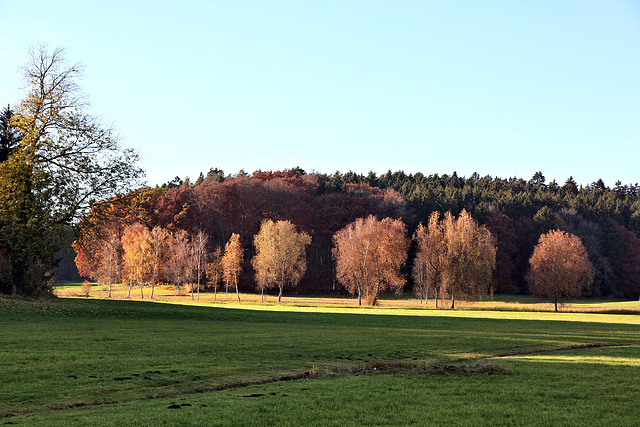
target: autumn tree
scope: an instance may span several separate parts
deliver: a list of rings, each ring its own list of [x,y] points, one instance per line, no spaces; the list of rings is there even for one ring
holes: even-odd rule
[[[189,273],[190,247],[188,239],[188,234],[183,230],[179,230],[171,236],[169,246],[169,254],[167,262],[164,269],[168,279],[174,284],[176,285],[178,294],[179,296],[181,289],[181,285],[187,281]]]
[[[307,265],[306,260],[306,248],[311,242],[311,238],[307,233],[300,231],[289,221],[274,221],[269,219],[262,222],[259,233],[254,237],[254,245],[256,249],[256,254],[252,261],[256,274],[256,281],[261,293],[261,300],[263,301],[264,288],[279,287],[278,302],[280,302],[285,285],[295,287],[305,273]]]
[[[234,232],[225,246],[225,251],[222,258],[223,278],[225,285],[225,300],[227,299],[228,289],[231,285],[235,286],[238,301],[240,301],[238,286],[239,278],[242,269],[243,253],[243,249],[240,242],[240,235]]]
[[[414,282],[414,291],[419,297],[427,302],[428,292],[432,289],[434,293],[435,306],[438,307],[438,294],[443,286],[444,265],[446,258],[446,242],[444,238],[444,230],[440,220],[440,216],[439,212],[434,212],[430,215],[428,226],[419,225],[414,235],[414,239],[418,246],[412,271],[412,275]]]
[[[200,230],[191,238],[191,249],[193,264],[197,282],[197,297],[199,301],[200,289],[200,281],[206,263],[208,238],[204,231]],[[191,295],[194,300],[193,291],[193,286],[192,288]]]
[[[109,291],[108,298],[111,298],[112,294],[112,285],[118,276],[120,269],[121,254],[120,256],[121,242],[120,237],[113,231],[106,239],[102,241],[102,246],[100,252],[100,276],[107,282]]]
[[[155,226],[151,231],[150,235],[151,255],[151,280],[152,284],[151,295],[150,297],[153,298],[155,285],[157,283],[161,273],[164,270],[169,257],[169,252],[171,241],[171,234],[165,229],[159,226]]]
[[[205,271],[207,280],[209,286],[213,286],[214,290],[214,300],[218,299],[217,298],[217,290],[218,284],[221,278],[223,273],[222,264],[222,251],[220,247],[217,247],[211,254],[209,262],[206,263],[206,267]]]
[[[143,287],[152,270],[152,257],[153,253],[151,241],[151,234],[145,226],[139,223],[136,223],[125,228],[122,237],[122,245],[124,253],[124,261],[129,280],[129,289],[127,297],[130,297],[132,283],[135,281],[140,286],[141,298],[144,298]]]
[[[444,240],[446,244],[444,266],[444,281],[448,292],[451,298],[451,308],[455,309],[455,299],[458,294],[475,295],[486,294],[490,285],[492,272],[495,266],[496,249],[495,240],[489,231],[483,226],[479,226],[464,209],[456,220],[448,211],[443,220]]]
[[[9,156],[0,166],[0,247],[8,248],[14,268],[14,292],[39,293],[35,283],[46,283],[55,263],[55,253],[68,238],[68,227],[73,226],[94,202],[128,191],[143,173],[136,165],[138,157],[134,151],[122,148],[112,127],[106,126],[95,117],[87,113],[88,105],[78,83],[82,73],[81,65],[67,65],[61,48],[50,51],[42,47],[31,51],[30,62],[24,67],[27,95],[16,107],[10,118],[10,126],[21,139],[21,143],[3,150],[2,157]],[[39,270],[44,276],[31,277]]]
[[[558,299],[563,298],[574,298],[580,295],[583,289],[592,282],[594,274],[594,268],[589,260],[587,252],[581,241],[577,236],[558,230],[553,230],[541,236],[530,260],[530,270],[527,278],[530,284],[530,294],[553,300],[556,313],[558,309]]]
[[[402,221],[389,218],[380,221],[371,215],[366,218],[359,218],[333,235],[337,279],[350,293],[358,295],[358,302],[361,306],[363,294],[368,303],[372,305],[376,304],[379,293],[387,289],[400,292],[405,284],[405,280],[401,273],[401,268],[406,261],[408,244],[406,236],[406,227]]]

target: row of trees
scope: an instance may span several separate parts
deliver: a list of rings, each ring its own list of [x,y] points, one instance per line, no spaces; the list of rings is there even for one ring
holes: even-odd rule
[[[156,225],[151,231],[139,222],[125,228],[121,240],[121,252],[117,236],[113,236],[105,242],[102,253],[93,268],[80,251],[76,261],[83,274],[109,283],[109,298],[113,279],[119,274],[122,259],[122,278],[129,281],[129,298],[133,282],[139,283],[142,299],[144,283],[151,283],[151,299],[154,295],[154,286],[161,279],[177,285],[178,294],[184,282],[194,282],[199,300],[202,277],[213,289],[216,297],[219,280],[224,279],[227,299],[229,287],[233,287],[240,301],[238,283],[241,275],[244,255],[238,234],[233,233],[223,250],[219,246],[211,253],[207,250],[208,236],[201,231],[189,237],[183,230],[172,233]],[[451,308],[455,308],[456,297],[460,295],[478,296],[492,292],[490,279],[495,265],[496,249],[494,236],[483,226],[479,226],[464,210],[456,219],[451,213],[432,212],[427,226],[419,225],[413,237],[417,247],[412,272],[415,294],[426,303],[430,294],[438,307],[438,296],[447,294],[451,299]],[[333,235],[337,279],[349,293],[357,295],[359,304],[364,300],[374,306],[380,293],[387,290],[402,292],[406,282],[403,272],[410,243],[405,225],[401,220],[388,218],[380,220],[371,215],[366,218],[359,218]],[[593,268],[579,237],[556,230],[542,236],[530,260],[529,280],[532,294],[554,299],[556,310],[559,297],[577,297],[593,278]],[[306,250],[312,238],[288,221],[264,220],[254,240],[256,252],[251,263],[255,271],[255,286],[264,301],[265,288],[279,287],[279,302],[285,286],[296,287],[307,269]],[[194,299],[194,284],[190,295]]]
[[[110,298],[112,294],[112,284],[126,281],[130,284],[126,298],[130,297],[133,284],[139,285],[141,298],[144,298],[144,286],[151,285],[150,298],[154,297],[155,285],[160,282],[168,282],[175,285],[179,294],[183,285],[191,283],[191,297],[199,299],[202,279],[213,288],[216,296],[219,282],[223,280],[227,296],[229,287],[235,288],[238,300],[240,300],[238,284],[242,271],[244,253],[238,234],[233,233],[223,249],[219,246],[210,252],[209,237],[201,230],[191,236],[182,229],[172,233],[164,228],[157,226],[150,230],[139,222],[124,228],[121,237],[115,232],[102,241],[99,250],[90,257],[79,247],[76,261],[80,274],[108,285]],[[256,251],[252,264],[255,270],[256,286],[263,295],[266,288],[279,287],[279,302],[285,285],[296,286],[306,271],[306,248],[312,240],[308,234],[299,230],[289,221],[264,220],[254,240]]]

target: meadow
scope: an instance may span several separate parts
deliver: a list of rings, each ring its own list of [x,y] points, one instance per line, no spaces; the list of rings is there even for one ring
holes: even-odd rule
[[[192,304],[190,297],[161,297],[155,302],[140,299],[60,298],[48,301],[27,301],[0,297],[0,423],[31,425],[374,425],[430,424],[465,425],[636,425],[640,414],[637,402],[640,392],[640,315],[574,312],[509,311],[505,309],[428,310],[392,304],[360,308],[327,302],[291,301],[284,304],[230,301],[210,302],[208,293]]]

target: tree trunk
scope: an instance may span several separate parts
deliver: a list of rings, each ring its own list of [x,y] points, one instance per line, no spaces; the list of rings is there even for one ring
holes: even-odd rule
[[[237,298],[240,303],[240,299],[238,286],[237,279],[235,285]]]
[[[454,293],[452,293],[451,298],[451,309],[455,309],[455,297]]]
[[[131,291],[132,285],[132,279],[130,279],[130,282],[128,291],[127,298],[130,298]]]
[[[109,291],[108,298],[111,298],[112,296],[112,288],[111,279],[109,282]]]
[[[229,285],[225,284],[225,301],[227,301],[228,295],[228,286]]]
[[[438,291],[436,288],[435,293],[435,299],[434,297],[435,304],[435,308],[438,308]]]
[[[281,299],[283,291],[283,286],[279,286],[279,290],[278,301],[280,304],[281,300]]]
[[[555,308],[555,312],[558,312],[558,298],[556,295],[554,302]]]
[[[143,290],[143,282],[141,282],[140,285],[141,299],[144,299]]]
[[[264,302],[264,285],[261,289],[261,302]]]
[[[214,285],[214,300],[217,300],[217,285],[218,284]]]
[[[200,256],[198,259],[197,275],[198,273],[197,282],[197,300],[199,300],[200,288],[200,279],[201,271],[200,273],[201,265]]]
[[[154,277],[152,280],[152,288],[151,292],[150,299],[153,299],[154,295],[155,279]]]
[[[358,305],[361,306],[361,291],[362,290],[358,289]]]

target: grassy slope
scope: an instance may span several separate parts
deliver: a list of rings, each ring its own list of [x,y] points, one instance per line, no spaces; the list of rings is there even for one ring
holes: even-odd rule
[[[587,343],[640,343],[640,321],[635,315],[480,312],[457,312],[387,309],[351,310],[337,307],[241,306],[254,309],[184,306],[131,301],[64,299],[47,303],[0,299],[0,413],[35,413],[26,417],[11,417],[12,422],[67,423],[80,416],[91,425],[137,419],[142,423],[172,423],[172,419],[206,423],[216,420],[239,424],[277,419],[281,423],[335,419],[340,423],[401,423],[430,418],[455,419],[461,414],[486,414],[493,423],[515,422],[530,402],[540,407],[545,420],[564,420],[558,415],[572,407],[585,407],[585,411],[596,411],[601,417],[618,410],[621,423],[633,408],[624,403],[638,397],[638,387],[626,377],[638,376],[638,347],[572,350],[578,359],[563,358],[556,352],[499,359],[509,372],[492,375],[431,375],[403,371],[393,375],[335,376],[197,394],[186,394],[244,382],[264,380],[284,372],[298,372],[316,367],[322,373],[327,367],[385,360],[402,360],[429,363],[438,360],[534,351]],[[120,403],[53,412],[48,409],[111,401]],[[170,402],[179,403],[184,398],[194,406],[168,411]],[[254,393],[266,395],[256,398],[241,398]],[[560,389],[571,390],[563,398]],[[155,395],[169,398],[147,399]]]

